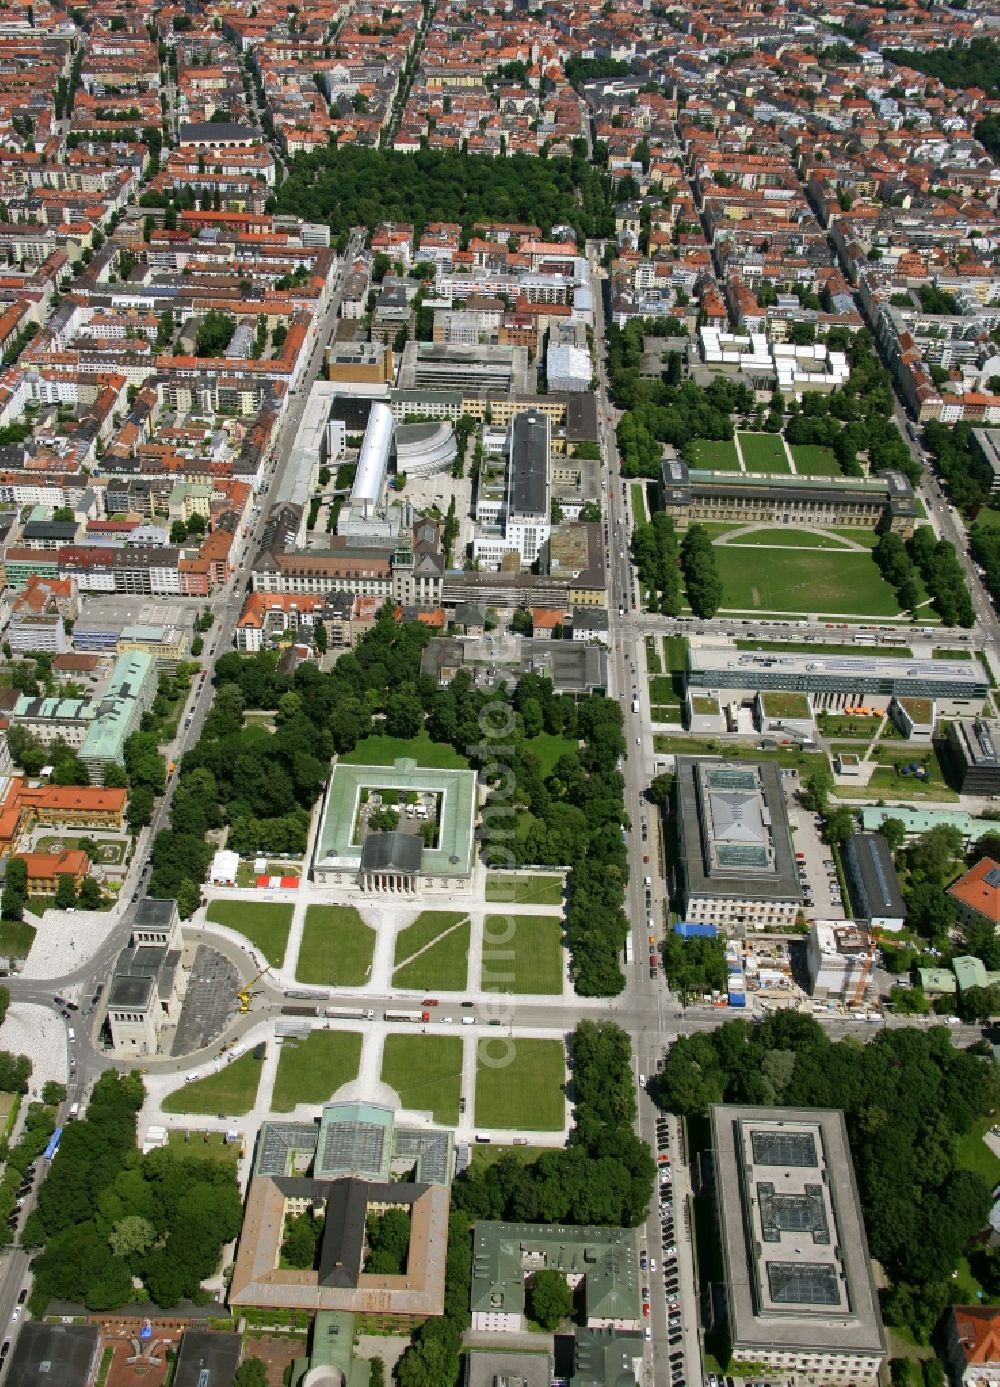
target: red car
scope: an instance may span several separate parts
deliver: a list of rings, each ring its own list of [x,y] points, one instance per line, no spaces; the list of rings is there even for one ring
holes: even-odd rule
[[[648,1317],[650,1313],[650,1306],[648,1302],[644,1302],[642,1308],[643,1316]]]
[[[439,1006],[439,999],[433,998],[424,998],[421,1004],[424,1007]]]

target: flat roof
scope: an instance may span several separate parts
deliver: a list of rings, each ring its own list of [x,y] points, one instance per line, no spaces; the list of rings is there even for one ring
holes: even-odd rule
[[[884,1357],[886,1349],[843,1112],[830,1110],[713,1105],[710,1111],[732,1348],[746,1351],[787,1349]]]
[[[182,1337],[173,1380],[173,1387],[230,1387],[242,1353],[242,1335],[237,1333],[187,1329]]]
[[[422,768],[413,760],[400,758],[390,767],[356,765],[338,762],[333,769],[316,852],[316,862],[329,866],[360,870],[364,848],[353,837],[362,790],[378,789],[423,792],[440,796],[438,847],[423,848],[419,870],[425,874],[445,876],[466,876],[472,870],[477,778],[474,771]]]
[[[858,676],[905,680],[936,680],[968,684],[971,688],[980,684],[989,687],[982,664],[976,659],[958,661],[903,659],[874,654],[853,656],[824,654],[820,646],[815,652],[752,651],[735,651],[730,648],[699,646],[689,649],[688,670],[737,670],[746,673],[748,685],[753,685],[754,674],[831,675],[847,678]]]
[[[550,423],[547,416],[536,411],[524,411],[513,417],[510,454],[509,509],[511,518],[521,515],[540,515],[549,521],[548,506]]]
[[[847,840],[845,847],[846,866],[850,885],[861,890],[864,900],[855,902],[867,912],[868,918],[883,916],[905,918],[906,905],[902,895],[888,843],[881,833],[853,833]],[[856,874],[850,869],[856,865]]]
[[[53,1387],[87,1387],[98,1348],[99,1330],[96,1325],[59,1324],[53,1325],[28,1319],[21,1326],[8,1365],[4,1387],[37,1387],[41,1384],[49,1384]]]

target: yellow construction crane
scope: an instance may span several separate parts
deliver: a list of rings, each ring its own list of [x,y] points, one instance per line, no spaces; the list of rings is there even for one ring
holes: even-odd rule
[[[247,1013],[250,1009],[252,993],[252,989],[257,982],[265,973],[269,971],[269,964],[259,970],[253,978],[238,991],[237,998],[239,1005],[239,1012],[243,1014]]]

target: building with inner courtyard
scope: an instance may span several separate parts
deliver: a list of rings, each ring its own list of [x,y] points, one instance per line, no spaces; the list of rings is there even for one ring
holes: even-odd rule
[[[321,884],[354,888],[366,893],[408,896],[429,892],[453,892],[471,885],[477,804],[477,776],[473,770],[426,768],[409,759],[399,759],[390,767],[335,763],[329,782],[313,861],[313,878]]]

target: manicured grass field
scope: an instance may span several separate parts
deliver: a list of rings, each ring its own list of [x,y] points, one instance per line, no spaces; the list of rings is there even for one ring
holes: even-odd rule
[[[736,472],[740,470],[735,444],[728,440],[714,441],[699,439],[692,442],[690,449],[693,467],[701,469]]]
[[[577,751],[577,742],[555,734],[541,733],[523,742],[524,749],[533,752],[539,760],[543,778],[548,776],[559,759],[563,756]]]
[[[957,801],[959,797],[939,776],[932,776],[929,781],[922,781],[913,776],[900,776],[894,767],[879,764],[873,772],[866,787],[854,789],[840,785],[835,792],[840,799],[872,799],[883,798],[907,802],[914,800]]]
[[[560,1148],[550,1146],[510,1145],[499,1143],[492,1143],[488,1145],[476,1145],[471,1150],[471,1164],[485,1168],[494,1164],[504,1156],[513,1155],[523,1164],[529,1164],[542,1155]]]
[[[827,476],[834,477],[840,475],[840,468],[832,449],[819,445],[801,445],[789,445],[798,475],[808,476]]]
[[[809,707],[807,697],[802,693],[768,690],[762,694],[765,714],[770,717],[780,717],[805,718],[809,717]]]
[[[851,528],[834,527],[829,532],[839,537],[850,540],[867,549],[874,549],[881,536],[874,530]]]
[[[781,747],[771,750],[758,750],[754,744],[744,745],[732,742],[725,744],[726,760],[770,760],[784,766],[797,769],[801,775],[808,775],[821,768],[829,769],[829,760],[825,754],[818,752],[803,752],[794,747]],[[718,756],[719,744],[712,739],[668,734],[656,734],[653,739],[655,752],[663,754],[695,756]]]
[[[18,958],[26,958],[35,939],[36,928],[25,921],[3,920],[0,924],[0,956]]]
[[[369,980],[376,933],[364,923],[356,908],[348,906],[315,905],[307,908],[296,972],[297,979],[307,984],[346,986],[360,986]]]
[[[397,758],[412,758],[420,766],[435,769],[466,769],[469,763],[449,745],[432,742],[424,731],[415,737],[410,739],[394,738],[383,734],[372,736],[359,742],[354,750],[339,757],[346,764],[392,766]]]
[[[271,965],[280,967],[283,961],[293,914],[293,906],[284,904],[248,902],[238,900],[214,900],[207,906],[206,916],[209,921],[223,925],[245,936],[264,956]]]
[[[646,486],[644,482],[633,482],[630,487],[630,495],[634,525],[642,524],[647,519],[646,504]]]
[[[735,535],[727,542],[731,546],[751,547],[758,546],[779,546],[796,550],[804,548],[827,549],[844,552],[846,547],[835,538],[830,532],[818,530],[809,531],[792,528],[768,528]]]
[[[664,704],[681,701],[675,694],[672,677],[668,675],[660,675],[649,678],[649,695],[652,702],[659,704]]]
[[[484,922],[483,962],[481,986],[485,990],[523,994],[546,994],[561,995],[563,988],[562,922],[559,918],[536,916],[487,916]]]
[[[397,1091],[403,1108],[430,1112],[435,1121],[446,1126],[454,1126],[458,1123],[461,1087],[463,1043],[459,1037],[417,1036],[390,1034],[385,1039],[381,1075],[382,1081]]]
[[[212,1114],[243,1115],[251,1109],[255,1101],[261,1073],[261,1061],[254,1058],[251,1052],[247,1052],[218,1072],[185,1085],[167,1096],[161,1105],[163,1111],[173,1113]]]
[[[286,1038],[283,1042],[274,1085],[271,1107],[275,1112],[289,1112],[299,1104],[321,1104],[327,1102],[338,1088],[356,1078],[359,1067],[363,1036],[358,1032],[334,1030],[313,1030],[306,1039]]]
[[[656,636],[646,635],[645,640],[645,647],[647,670],[650,675],[662,673],[662,665],[659,652],[659,642]]]
[[[539,905],[561,905],[563,893],[563,878],[538,874],[490,873],[487,877],[485,895],[486,902],[512,904],[527,903]]]
[[[986,1144],[983,1138],[986,1131],[995,1124],[995,1118],[985,1117],[976,1121],[969,1133],[959,1137],[956,1142],[956,1160],[960,1168],[975,1171],[982,1175],[992,1190],[1000,1181],[1000,1160]]]
[[[194,1156],[200,1159],[212,1159],[218,1162],[235,1166],[241,1149],[241,1141],[226,1142],[224,1133],[195,1130],[187,1131],[174,1129],[169,1131],[167,1135],[168,1149],[179,1157]],[[186,1133],[190,1140],[184,1141]]]
[[[566,1102],[563,1087],[565,1080],[565,1058],[563,1042],[551,1039],[518,1039],[515,1043],[501,1035],[482,1039],[478,1042],[475,1117],[476,1128],[532,1130],[560,1130],[564,1127]]]
[[[723,587],[723,608],[742,611],[759,609],[797,613],[845,613],[867,616],[895,616],[900,612],[893,590],[882,577],[869,554],[847,552],[834,554],[820,551],[770,551],[759,564],[749,562],[738,548],[716,546],[714,552]]]
[[[95,840],[97,848],[97,862],[102,865],[120,865],[125,861],[126,845],[122,840]],[[42,852],[57,852],[80,848],[82,840],[81,836],[48,836],[37,839],[34,850]]]
[[[857,655],[865,652],[865,647],[845,643],[841,644],[835,643],[798,641],[779,642],[760,640],[736,640],[735,645],[738,650],[758,650],[815,653],[821,655]],[[879,654],[887,657],[912,658],[912,650],[905,646],[879,646]]]
[[[468,976],[468,956],[471,928],[469,919],[461,912],[428,912],[423,912],[413,924],[400,932],[395,941],[395,970],[393,976],[393,987],[449,991],[458,991],[466,989]]]
[[[741,432],[737,435],[746,470],[751,473],[790,473],[790,468],[782,439],[778,434]]]

